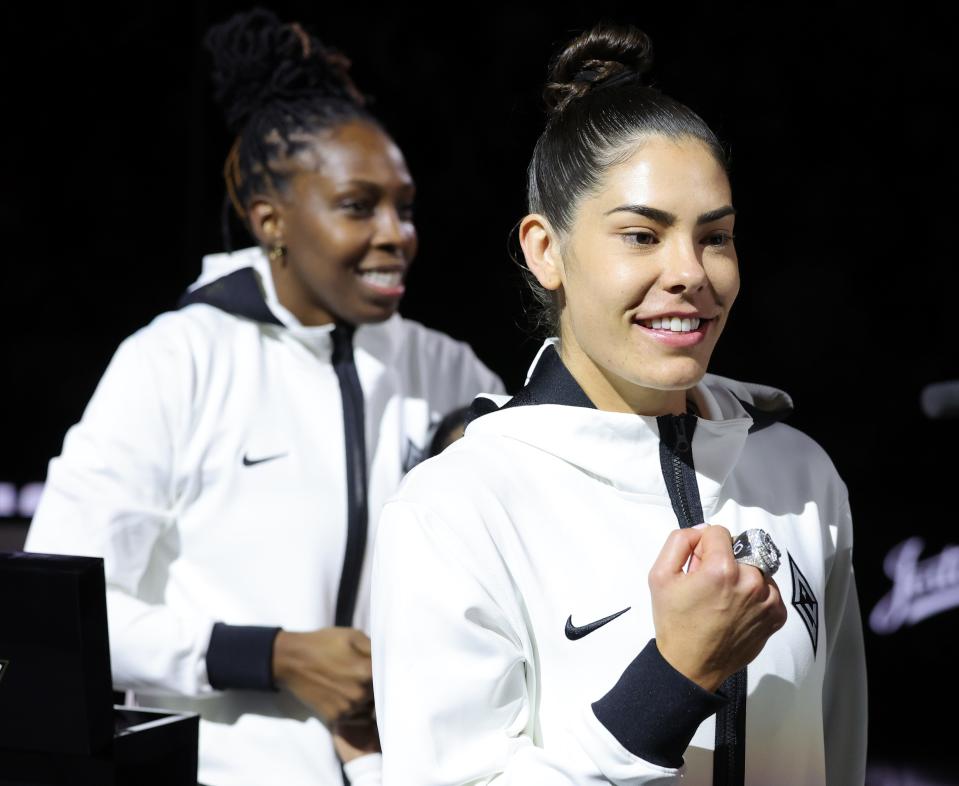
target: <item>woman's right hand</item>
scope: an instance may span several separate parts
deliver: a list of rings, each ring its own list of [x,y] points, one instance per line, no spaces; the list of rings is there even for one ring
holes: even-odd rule
[[[757,656],[770,636],[786,623],[786,609],[776,583],[754,566],[737,563],[733,556],[731,534],[720,525],[701,528],[677,529],[670,534],[649,574],[657,646],[663,658],[678,671],[710,692],[715,691],[726,678],[742,669]]]
[[[347,763],[367,754],[380,752],[381,748],[376,721],[371,717],[366,717],[342,721],[333,727],[333,742],[335,751],[342,762]]]
[[[329,727],[343,719],[359,715],[369,715],[373,706],[372,671],[369,638],[359,630],[342,627],[331,627],[310,632],[298,633],[280,630],[274,642],[273,659],[274,679],[315,712]]]

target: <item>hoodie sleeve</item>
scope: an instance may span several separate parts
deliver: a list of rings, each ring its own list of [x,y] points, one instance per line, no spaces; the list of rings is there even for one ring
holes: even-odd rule
[[[588,704],[583,705],[581,717],[560,734],[562,740],[547,750],[537,744],[537,680],[534,649],[530,642],[521,607],[497,549],[488,537],[473,537],[469,511],[452,526],[421,506],[400,499],[387,504],[381,519],[374,560],[372,614],[373,669],[378,722],[384,755],[384,786],[530,786],[564,786],[613,783],[622,786],[677,783],[683,769],[654,764],[633,754],[598,720]]]
[[[500,378],[483,363],[468,344],[409,320],[404,320],[406,331],[404,335],[405,363],[409,365],[408,377],[414,381],[411,392],[428,400],[433,411],[441,415],[470,404],[479,393],[499,394],[506,391]]]
[[[206,672],[205,657],[214,621],[199,616],[186,618],[161,605],[143,601],[150,589],[141,586],[147,568],[174,522],[174,457],[188,399],[183,396],[183,359],[174,349],[154,340],[148,327],[121,343],[79,422],[67,434],[61,456],[51,462],[43,494],[25,543],[29,551],[97,556],[104,558],[111,658],[115,686],[119,688],[148,688],[194,695],[212,690]]]
[[[827,659],[823,690],[824,737],[826,764],[826,783],[830,786],[844,786],[865,783],[867,729],[867,684],[862,625],[852,563],[852,523],[848,501],[842,508],[836,530],[836,552],[829,572],[825,594],[825,620]]]

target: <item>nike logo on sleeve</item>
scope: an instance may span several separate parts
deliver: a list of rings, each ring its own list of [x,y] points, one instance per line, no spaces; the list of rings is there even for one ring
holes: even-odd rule
[[[581,626],[573,626],[571,614],[566,622],[565,633],[568,640],[578,640],[598,629],[630,610],[631,606],[627,608],[608,616]]]

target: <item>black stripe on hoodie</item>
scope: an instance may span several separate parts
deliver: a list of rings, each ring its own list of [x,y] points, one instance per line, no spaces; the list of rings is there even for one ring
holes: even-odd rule
[[[694,465],[692,443],[698,419],[690,414],[661,416],[657,418],[661,439],[660,444],[661,466],[673,509],[681,528],[693,526],[704,520]],[[717,692],[728,699],[717,711],[714,748],[713,786],[742,786],[744,782],[747,672],[743,669],[726,680]]]

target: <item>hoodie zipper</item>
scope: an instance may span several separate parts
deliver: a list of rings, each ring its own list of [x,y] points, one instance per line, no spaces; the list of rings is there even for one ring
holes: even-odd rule
[[[682,515],[682,521],[681,526],[693,526],[693,518],[701,518],[701,515],[694,517],[689,498],[689,481],[686,475],[686,467],[692,464],[692,459],[690,453],[690,444],[686,432],[685,420],[681,417],[674,422],[675,432],[675,451],[671,458],[673,478],[676,487]],[[683,460],[688,456],[688,461]]]
[[[702,522],[703,516],[694,466],[691,444],[697,421],[696,416],[685,414],[660,416],[657,420],[661,437],[660,450],[661,467],[671,503],[681,529],[686,528]]]
[[[681,528],[686,528],[704,521],[691,445],[698,418],[688,413],[681,415],[666,415],[657,418],[661,439],[660,446],[661,467],[672,507]],[[720,692],[728,698],[728,703],[717,713],[713,765],[713,786],[744,786],[746,695],[747,677],[745,669],[729,677],[720,688]]]
[[[347,492],[347,535],[343,566],[334,617],[334,625],[344,627],[352,627],[366,546],[368,524],[367,473],[364,397],[354,361],[352,342],[354,327],[338,323],[332,334],[333,345],[332,364],[340,386],[343,411]]]

